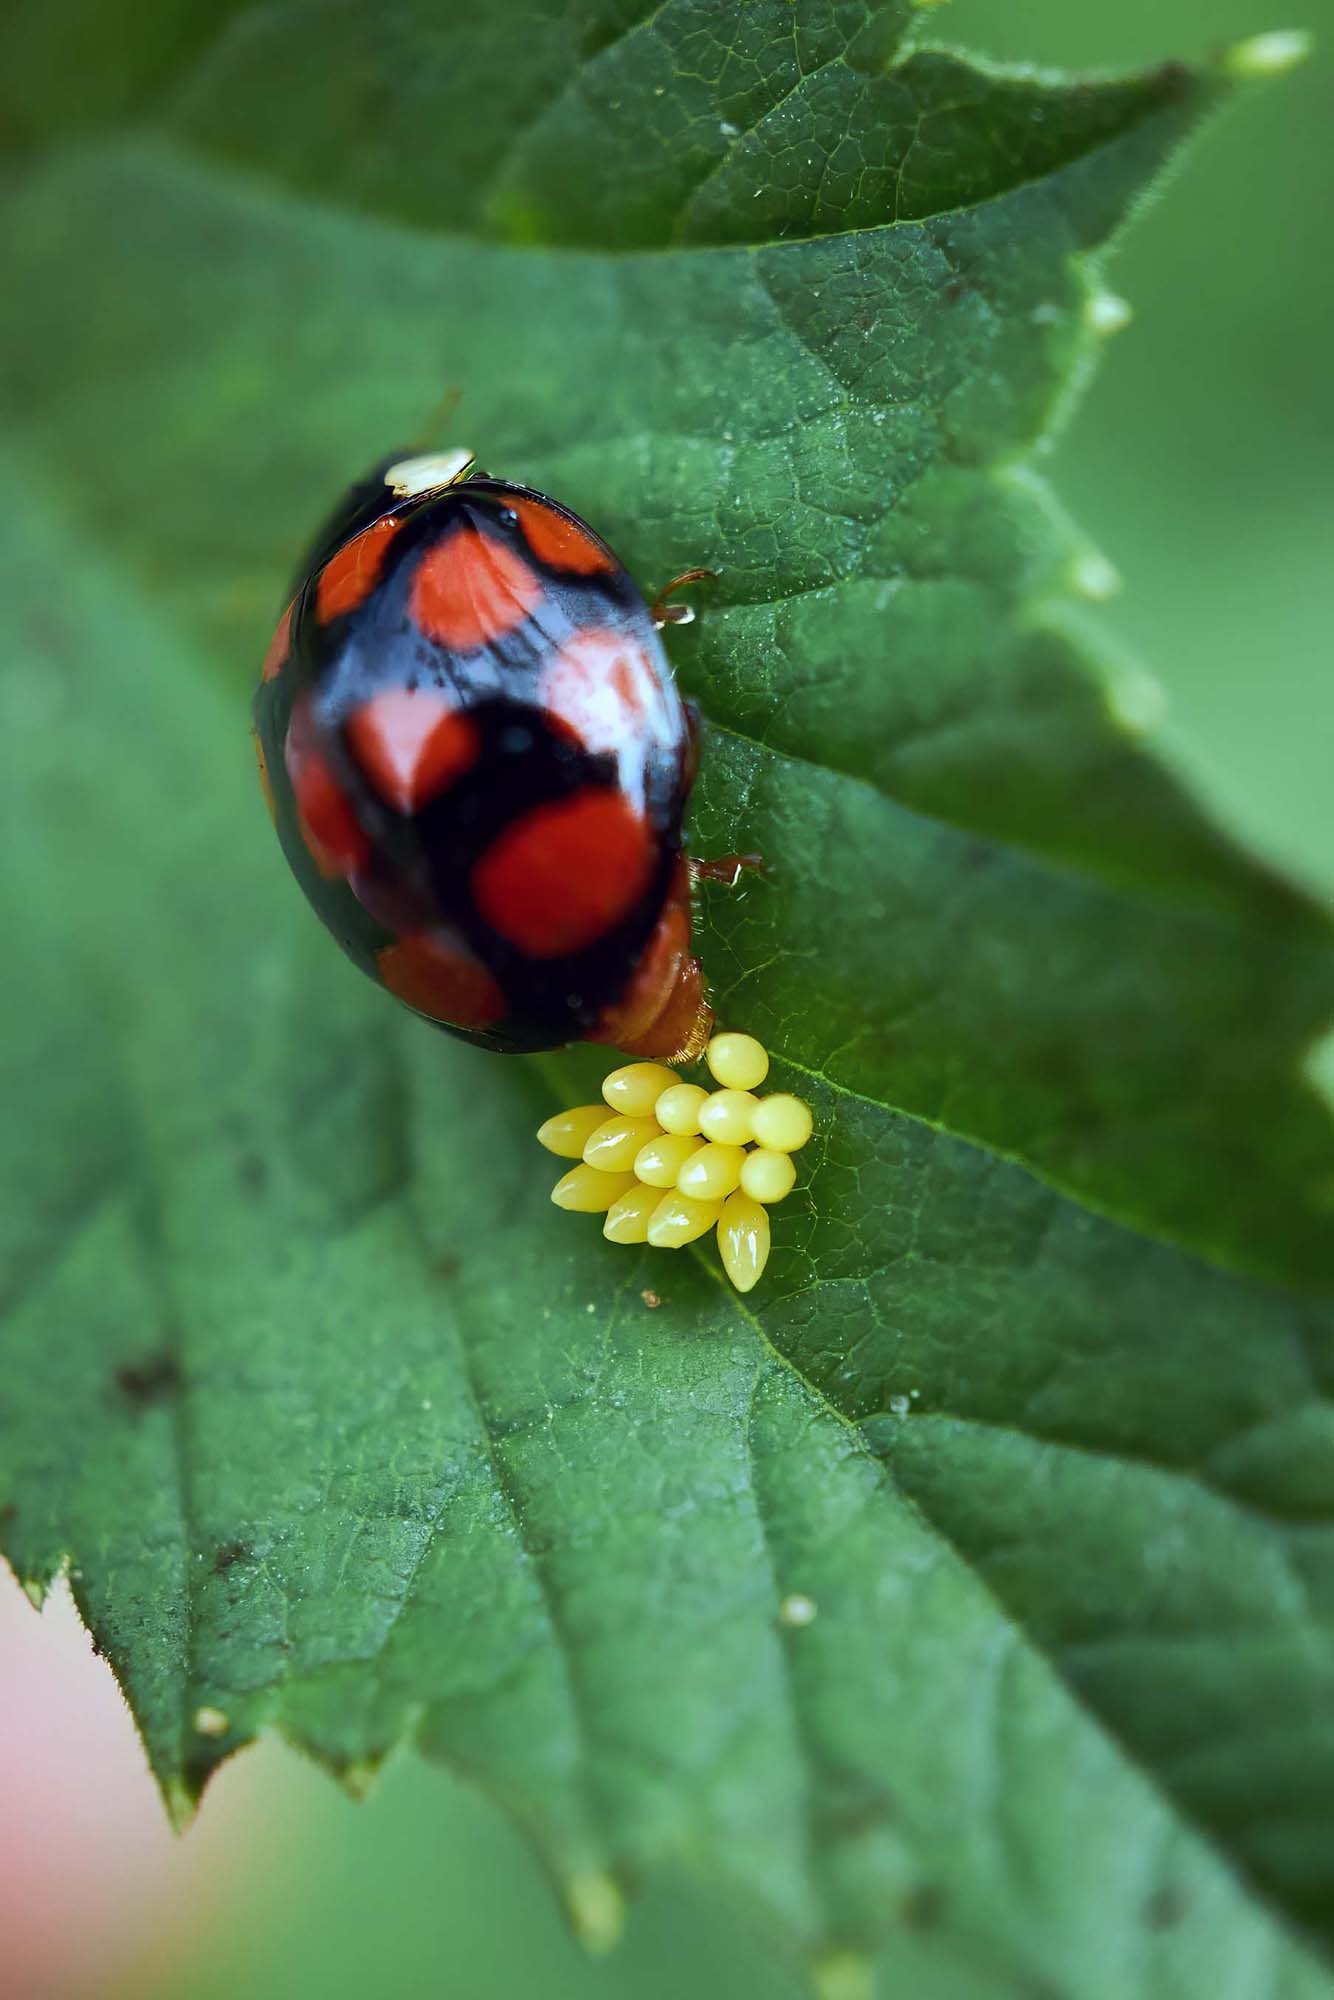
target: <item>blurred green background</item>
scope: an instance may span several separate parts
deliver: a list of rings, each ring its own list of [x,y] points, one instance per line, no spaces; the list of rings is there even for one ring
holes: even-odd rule
[[[1309,0],[1296,21],[1258,17],[1254,0],[1125,0],[1097,11],[1056,0],[950,0],[933,22],[936,37],[998,57],[1106,67],[1202,52],[1263,28],[1306,25],[1325,46],[1284,82],[1250,92],[1203,136],[1166,198],[1142,219],[1108,275],[1134,308],[1134,322],[1110,344],[1101,378],[1059,441],[1047,468],[1064,502],[1125,577],[1125,592],[1101,615],[1113,638],[1152,667],[1170,693],[1169,749],[1224,817],[1274,860],[1325,892],[1334,887],[1334,816],[1329,807],[1334,727],[1334,568],[1329,559],[1331,442],[1334,435],[1330,305],[1334,266],[1334,0]],[[568,1938],[537,1868],[491,1808],[404,1757],[359,1808],[289,1753],[268,1745],[223,1774],[216,1812],[234,1814],[233,1835],[201,1858],[158,1856],[172,1918],[146,1907],[140,1939],[78,1985],[79,1992],[173,2000],[313,1994],[485,2000],[530,1993],[558,2000],[783,1999],[804,1989],[699,1890],[669,1880],[648,1883],[620,1953],[590,1965]],[[968,1979],[948,1987],[948,2000],[982,2000]],[[932,2000],[910,1977],[896,1988]]]

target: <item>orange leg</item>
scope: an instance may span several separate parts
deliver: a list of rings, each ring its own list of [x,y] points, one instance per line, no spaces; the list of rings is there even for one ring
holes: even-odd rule
[[[756,854],[732,854],[704,860],[691,858],[689,865],[692,877],[696,882],[704,880],[717,882],[728,888],[735,888],[745,872],[767,873],[767,865],[763,857]]]
[[[683,572],[669,582],[660,592],[651,607],[650,614],[656,627],[661,630],[667,624],[682,625],[692,622],[695,615],[693,607],[687,604],[674,605],[667,602],[676,591],[690,583],[714,578],[717,573],[706,568],[696,567]]]

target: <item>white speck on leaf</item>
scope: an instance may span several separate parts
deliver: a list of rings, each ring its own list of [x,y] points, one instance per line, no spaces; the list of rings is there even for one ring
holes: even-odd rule
[[[804,1593],[791,1593],[782,1600],[779,1609],[779,1621],[788,1628],[801,1628],[811,1625],[817,1614],[817,1605],[812,1598]]]

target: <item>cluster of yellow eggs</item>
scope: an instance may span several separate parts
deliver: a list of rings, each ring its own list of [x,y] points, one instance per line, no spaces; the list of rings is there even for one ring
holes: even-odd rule
[[[724,1271],[737,1290],[748,1292],[761,1276],[771,1248],[767,1206],[784,1199],[796,1181],[792,1156],[810,1137],[813,1117],[805,1101],[791,1094],[754,1095],[769,1071],[768,1053],[754,1037],[729,1032],[712,1038],[704,1059],[720,1089],[710,1092],[657,1063],[636,1062],[614,1070],[602,1084],[604,1104],[580,1106],[546,1120],[537,1133],[540,1143],[559,1157],[579,1161],[554,1187],[551,1200],[563,1209],[605,1214],[604,1235],[613,1242],[679,1249],[715,1228]]]

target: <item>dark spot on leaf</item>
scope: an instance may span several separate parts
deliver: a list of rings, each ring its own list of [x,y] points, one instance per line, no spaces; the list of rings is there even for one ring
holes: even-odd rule
[[[1163,63],[1158,70],[1158,79],[1165,93],[1177,96],[1184,96],[1193,87],[1193,76],[1189,65],[1182,61],[1174,59]]]
[[[0,1506],[0,1531],[12,1527],[18,1517],[18,1506],[12,1501]]]
[[[1143,1912],[1143,1921],[1148,1928],[1155,1930],[1168,1929],[1180,1923],[1189,1911],[1189,1896],[1179,1885],[1169,1883],[1161,1886],[1146,1900]]]
[[[267,1161],[260,1155],[255,1153],[247,1153],[239,1161],[238,1174],[242,1187],[251,1193],[261,1193],[267,1188],[269,1180],[269,1170]]]
[[[147,1357],[143,1360],[124,1364],[116,1369],[114,1379],[117,1387],[125,1398],[136,1408],[146,1408],[167,1399],[176,1393],[180,1386],[180,1368],[173,1355],[165,1351]]]
[[[462,1266],[462,1259],[455,1253],[443,1253],[435,1262],[436,1276],[448,1283],[459,1276]]]
[[[251,1545],[242,1540],[238,1539],[222,1543],[215,1552],[212,1567],[214,1574],[223,1574],[236,1563],[248,1559],[252,1553]]]
[[[964,297],[968,289],[964,280],[960,278],[954,278],[944,286],[943,297],[947,303],[954,304]]]
[[[924,1932],[934,1930],[939,1926],[944,1912],[945,1898],[942,1886],[936,1883],[924,1882],[915,1886],[904,1899],[901,1911],[903,1923],[911,1929]]]
[[[828,1839],[855,1840],[897,1819],[897,1803],[884,1788],[868,1781],[863,1774],[849,1771],[834,1781],[832,1792],[823,1804],[819,1816],[822,1831]]]

